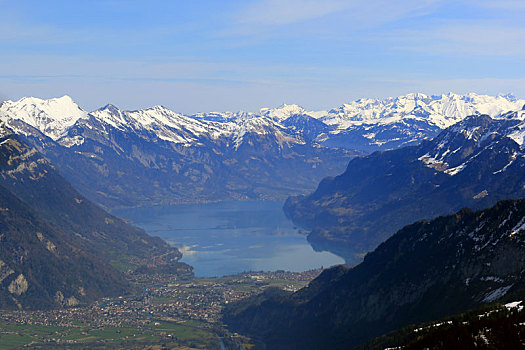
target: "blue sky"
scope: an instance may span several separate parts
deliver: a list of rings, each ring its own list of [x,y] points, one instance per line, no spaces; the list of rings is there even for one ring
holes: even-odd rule
[[[70,95],[85,109],[92,110],[110,102],[126,110],[161,104],[181,112],[240,110],[255,111],[264,106],[274,107],[284,103],[296,103],[310,109],[332,108],[359,97],[384,97],[416,92],[432,94],[474,92],[492,94],[512,92],[525,98],[525,15],[525,1],[501,0],[454,1],[422,0],[387,1],[381,0],[250,0],[136,1],[130,0],[52,1],[0,0],[0,99],[16,99],[29,95],[44,98]]]

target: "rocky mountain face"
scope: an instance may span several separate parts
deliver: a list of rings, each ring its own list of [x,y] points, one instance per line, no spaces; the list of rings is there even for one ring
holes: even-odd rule
[[[47,308],[57,306],[70,306],[91,301],[102,296],[115,296],[132,291],[121,270],[135,269],[144,266],[162,265],[171,269],[174,274],[181,269],[191,272],[191,267],[178,262],[181,253],[160,239],[148,236],[144,231],[132,226],[100,209],[74,189],[41,154],[6,129],[2,129],[0,140],[0,239],[2,243],[0,250],[0,308]]]
[[[435,139],[423,141],[420,145],[382,152],[377,152],[365,157],[353,159],[344,173],[334,178],[326,178],[319,185],[318,189],[310,195],[290,198],[285,205],[285,212],[297,223],[312,230],[308,239],[318,248],[334,251],[351,261],[359,260],[361,254],[371,250],[403,226],[415,221],[452,213],[463,207],[480,208],[487,207],[502,199],[525,197],[525,153],[523,147],[523,131],[525,124],[522,111],[505,114],[495,120],[487,115],[469,117],[443,131]]]
[[[492,302],[523,300],[525,289],[524,279],[525,255],[525,200],[505,200],[497,203],[493,208],[477,211],[464,209],[452,215],[439,217],[431,221],[420,221],[403,228],[365,257],[362,263],[353,268],[339,266],[326,270],[307,287],[292,294],[282,291],[268,290],[265,294],[228,306],[223,318],[235,331],[244,332],[261,339],[270,349],[349,349],[386,332],[411,324],[435,320]]]
[[[82,110],[69,97],[47,100],[25,98],[18,101],[7,101],[0,105],[0,119],[13,130],[52,161],[61,173],[89,198],[108,207],[129,206],[156,203],[208,201],[230,199],[266,199],[281,200],[290,195],[310,192],[322,178],[343,171],[346,164],[353,156],[377,150],[390,149],[417,144],[426,138],[433,137],[443,129],[471,114],[486,113],[494,117],[506,111],[519,109],[525,102],[508,95],[494,97],[474,94],[430,96],[419,94],[409,95],[381,100],[361,99],[328,111],[308,111],[296,105],[286,105],[272,109],[265,108],[256,113],[201,113],[190,116],[174,112],[161,106],[135,111],[124,111],[110,105],[89,113]]]

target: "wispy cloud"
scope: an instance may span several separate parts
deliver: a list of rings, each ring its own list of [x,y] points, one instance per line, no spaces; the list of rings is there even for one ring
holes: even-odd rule
[[[38,65],[33,64],[32,57],[20,55],[13,56],[2,66],[6,69],[0,75],[0,85],[9,99],[17,99],[26,95],[32,95],[46,98],[60,96],[66,93],[78,97],[78,101],[88,110],[97,108],[107,103],[113,103],[125,108],[138,108],[158,104],[168,105],[181,112],[190,112],[233,109],[242,109],[254,111],[265,105],[273,106],[288,102],[300,102],[308,100],[306,92],[315,90],[318,95],[323,93],[318,90],[329,80],[332,86],[334,80],[362,74],[362,69],[340,69],[333,67],[318,67],[305,64],[289,63],[265,65],[249,62],[228,63],[224,62],[210,62],[171,58],[170,62],[143,61],[139,60],[91,60],[81,57],[46,56],[40,55]]]
[[[266,26],[281,25],[305,21],[325,16],[335,12],[347,9],[353,6],[352,2],[339,0],[327,0],[323,1],[313,0],[289,0],[285,1],[279,0],[263,0],[250,5],[238,14],[238,22],[244,24],[262,25]]]
[[[401,30],[395,31],[386,36],[381,36],[376,40],[389,40],[393,48],[400,50],[416,52],[420,54],[431,55],[462,56],[508,57],[525,55],[525,47],[522,42],[525,37],[525,28],[514,23],[487,21],[483,23],[476,21],[442,21],[422,29],[414,30]]]
[[[234,0],[221,2],[213,0],[167,2],[160,0],[148,2],[118,0],[85,2],[69,2],[67,6],[51,6],[46,2],[0,1],[0,93],[10,98],[32,95],[50,97],[66,94],[76,96],[88,110],[112,101],[126,108],[137,108],[161,103],[183,112],[231,109],[255,110],[264,105],[274,106],[283,102],[304,104],[308,108],[329,108],[353,98],[403,94],[410,91],[422,91],[426,93],[479,91],[480,85],[488,93],[513,91],[525,97],[524,70],[521,66],[521,58],[525,53],[525,26],[521,16],[525,7],[524,0],[399,0]]]
[[[400,19],[409,16],[425,14],[424,13],[443,0],[407,0],[400,4],[394,1],[378,0],[373,1],[365,0],[327,0],[323,1],[313,0],[260,0],[251,3],[240,10],[236,15],[236,22],[242,29],[255,31],[269,28],[306,22],[317,19],[325,19],[333,16],[338,23],[340,31],[358,24],[368,26]]]
[[[479,6],[483,6],[491,8],[509,10],[525,10],[525,2],[521,0],[476,0],[475,3]]]
[[[82,40],[82,35],[77,34],[73,34],[75,31],[64,32],[59,30],[50,24],[26,23],[20,20],[4,19],[0,19],[0,41],[3,45],[12,44],[38,45],[61,44],[77,43]]]

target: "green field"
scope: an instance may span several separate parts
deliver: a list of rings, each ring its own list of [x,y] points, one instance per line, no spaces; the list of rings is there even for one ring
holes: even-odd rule
[[[177,323],[173,322],[153,321],[150,325],[139,327],[124,326],[118,327],[93,328],[89,326],[63,327],[32,325],[16,325],[0,323],[0,349],[15,349],[30,345],[30,348],[113,348],[154,349],[158,347],[185,347],[189,349],[219,349],[218,336],[208,325],[194,321]]]

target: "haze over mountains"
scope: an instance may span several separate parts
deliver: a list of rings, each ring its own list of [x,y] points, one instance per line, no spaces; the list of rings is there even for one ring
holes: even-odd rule
[[[313,190],[320,180],[327,177],[310,196],[289,198],[285,207],[286,213],[297,223],[312,230],[308,240],[318,249],[332,251],[352,261],[357,260],[403,226],[416,220],[451,213],[463,207],[483,208],[505,198],[519,198],[524,190],[521,180],[524,117],[520,111],[525,102],[510,95],[487,96],[474,94],[461,95],[451,94],[436,96],[414,94],[382,100],[361,99],[328,111],[310,112],[296,105],[286,105],[273,109],[264,108],[258,113],[203,113],[187,116],[159,106],[137,111],[123,111],[111,104],[89,113],[83,110],[68,96],[49,100],[30,98],[0,104],[0,121],[47,157],[67,179],[88,198],[107,207],[138,206],[146,204],[234,200],[283,200],[290,195],[305,194]],[[347,165],[349,160],[365,151],[385,149],[395,149],[354,159]],[[419,146],[403,147],[406,143]]]
[[[296,105],[286,105],[273,109],[264,108],[258,113],[203,113],[187,116],[159,106],[137,111],[124,111],[110,105],[89,113],[83,110],[68,96],[49,100],[26,98],[16,101],[5,101],[0,107],[0,119],[53,162],[64,176],[89,198],[108,207],[127,206],[165,202],[188,202],[233,199],[284,199],[289,195],[310,192],[322,178],[339,173],[344,170],[349,159],[365,152],[419,143],[422,139],[435,136],[441,129],[472,114],[488,113],[495,116],[507,111],[520,109],[525,102],[507,94],[495,97],[473,94],[451,95],[431,96],[416,94],[382,100],[361,99],[328,111],[310,112]]]

